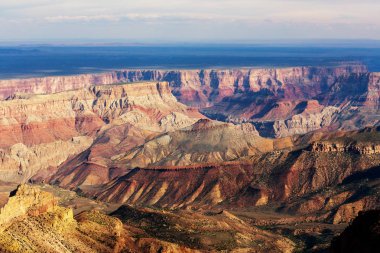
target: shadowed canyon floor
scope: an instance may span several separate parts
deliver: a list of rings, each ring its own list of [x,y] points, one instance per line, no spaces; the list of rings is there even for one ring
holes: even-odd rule
[[[330,241],[344,229],[360,212],[380,208],[380,130],[379,121],[380,88],[378,73],[368,73],[363,65],[351,65],[332,68],[313,67],[278,69],[165,71],[129,70],[102,74],[0,81],[0,92],[4,99],[0,101],[0,199],[1,247],[6,252],[100,252],[206,252],[221,251],[246,252],[322,252],[330,247]],[[14,192],[18,184],[28,182],[36,185],[22,185]]]

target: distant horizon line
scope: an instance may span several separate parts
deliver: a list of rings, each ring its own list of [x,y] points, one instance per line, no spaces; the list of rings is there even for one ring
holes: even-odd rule
[[[218,41],[175,41],[151,40],[137,40],[115,39],[52,39],[32,40],[14,39],[16,40],[0,40],[0,46],[297,46],[304,47],[302,46],[343,47],[380,47],[380,39],[264,39],[258,40]]]

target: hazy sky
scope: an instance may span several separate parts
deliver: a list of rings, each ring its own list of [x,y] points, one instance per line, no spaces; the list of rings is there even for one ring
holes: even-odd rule
[[[47,40],[119,40],[149,42],[177,41],[230,42],[261,40],[292,39],[380,39],[380,0],[132,0],[0,0],[0,40],[42,41]]]

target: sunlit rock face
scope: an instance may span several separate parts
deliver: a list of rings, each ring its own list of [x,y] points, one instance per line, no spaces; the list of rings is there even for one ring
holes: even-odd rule
[[[303,67],[280,69],[198,70],[126,70],[101,74],[2,81],[0,85],[3,98],[0,102],[0,181],[16,183],[24,182],[47,183],[77,191],[82,195],[113,205],[127,205],[185,211],[234,209],[245,210],[276,207],[275,211],[284,215],[277,223],[318,222],[337,224],[350,222],[361,211],[379,207],[378,169],[380,165],[379,148],[379,79],[377,73],[368,73],[364,67],[356,65],[332,68]],[[15,215],[36,221],[34,217],[52,217],[58,233],[65,233],[65,226],[58,226],[63,221],[80,227],[81,221],[93,217],[112,223],[111,228],[121,233],[119,221],[95,214],[82,214],[77,221],[66,209],[59,209],[50,196],[30,190],[26,192],[25,201],[35,196],[38,202],[33,210],[23,209],[23,213]],[[149,238],[131,243],[130,247],[157,248],[163,246],[174,251],[190,250],[182,245],[168,244]],[[4,207],[4,223],[11,224],[14,233],[19,234],[8,207]],[[274,221],[256,219],[253,224],[264,225]],[[224,211],[220,213],[236,221],[233,215]],[[115,247],[113,238],[108,244]]]
[[[203,116],[196,111],[188,108],[184,105],[177,102],[176,98],[171,94],[168,83],[147,82],[121,85],[93,86],[77,90],[67,91],[52,94],[40,95],[13,96],[11,99],[0,101],[0,112],[2,116],[0,120],[0,133],[2,137],[0,143],[0,169],[3,175],[1,180],[11,182],[24,182],[31,178],[36,172],[56,168],[70,157],[80,153],[88,148],[98,136],[111,132],[111,138],[117,139],[117,134],[121,138],[125,138],[125,129],[131,129],[135,143],[162,132],[170,131],[188,126],[194,123]]]
[[[52,93],[88,87],[98,85],[144,81],[168,81],[172,94],[181,102],[192,107],[200,108],[203,114],[211,118],[237,123],[244,122],[253,122],[262,136],[283,137],[298,134],[302,134],[320,129],[358,129],[365,126],[370,126],[378,123],[379,97],[379,73],[368,73],[364,65],[347,65],[339,67],[300,67],[277,69],[234,69],[230,70],[214,69],[190,70],[124,70],[105,73],[62,77],[50,77],[0,81],[0,98],[16,97],[20,93]],[[85,125],[91,120],[86,117],[80,120]]]

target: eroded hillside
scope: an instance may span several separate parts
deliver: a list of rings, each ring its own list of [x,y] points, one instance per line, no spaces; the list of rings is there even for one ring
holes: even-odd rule
[[[331,68],[309,68],[221,70],[155,71],[126,70],[103,74],[20,80],[0,81],[0,92],[5,99],[0,101],[0,186],[9,189],[12,185],[28,181],[36,184],[45,183],[75,191],[83,197],[79,200],[70,193],[67,202],[34,186],[21,186],[10,199],[6,193],[0,194],[0,203],[9,202],[1,211],[2,233],[0,244],[11,252],[37,251],[41,249],[54,252],[183,252],[223,250],[255,252],[291,252],[295,250],[311,250],[326,249],[330,240],[362,211],[380,208],[380,169],[379,86],[378,73],[369,73],[360,65]],[[156,80],[163,81],[126,83],[141,80]],[[26,207],[15,211],[14,205]]]

